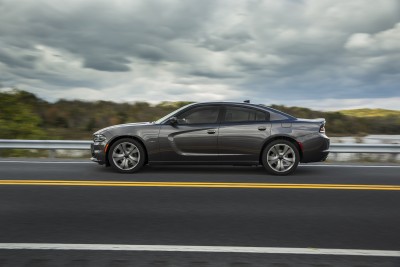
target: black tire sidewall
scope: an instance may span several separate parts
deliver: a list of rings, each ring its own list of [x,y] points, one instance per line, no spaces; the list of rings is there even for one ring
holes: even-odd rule
[[[271,174],[284,176],[293,173],[296,169],[299,163],[300,159],[300,154],[298,149],[295,144],[289,141],[285,140],[275,140],[267,145],[264,149],[262,155],[262,163],[265,169]],[[293,150],[295,154],[295,161],[294,166],[288,170],[284,172],[280,172],[276,171],[270,167],[267,161],[267,154],[269,150],[272,146],[276,145],[279,144],[284,144],[290,146]]]
[[[121,138],[114,142],[111,146],[108,155],[108,159],[111,167],[119,172],[124,173],[133,173],[139,171],[143,166],[145,162],[146,158],[145,159],[146,156],[144,148],[142,144],[136,140],[132,138]],[[127,170],[123,170],[116,166],[113,160],[112,156],[114,149],[120,144],[124,142],[128,142],[131,143],[136,146],[139,151],[140,155],[140,158],[138,163],[133,169]]]

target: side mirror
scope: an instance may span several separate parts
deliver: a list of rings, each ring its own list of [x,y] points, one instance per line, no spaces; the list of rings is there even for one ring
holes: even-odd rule
[[[168,124],[175,125],[178,123],[178,119],[175,117],[170,117],[172,118],[169,118],[168,122],[170,123]]]

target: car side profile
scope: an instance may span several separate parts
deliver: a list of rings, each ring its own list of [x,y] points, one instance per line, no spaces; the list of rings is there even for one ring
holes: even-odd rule
[[[141,169],[144,165],[169,164],[192,164],[255,165],[263,165],[268,172],[275,175],[287,175],[293,173],[300,162],[304,163],[324,161],[329,153],[329,139],[325,134],[325,119],[300,119],[263,105],[231,102],[210,102],[189,104],[154,122],[132,123],[117,125],[105,128],[94,133],[91,146],[92,160],[100,164],[113,167],[117,171],[124,173],[132,173]]]

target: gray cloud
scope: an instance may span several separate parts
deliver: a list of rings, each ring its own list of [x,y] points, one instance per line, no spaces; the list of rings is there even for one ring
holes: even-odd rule
[[[50,101],[61,97],[90,99],[107,99],[122,101],[140,100],[149,101],[176,100],[192,100],[196,101],[257,99],[258,102],[291,104],[300,101],[317,107],[325,98],[327,105],[332,105],[332,98],[347,103],[366,103],[349,99],[393,99],[400,96],[400,3],[395,0],[386,0],[367,4],[362,0],[249,1],[209,0],[204,1],[158,0],[138,1],[72,0],[68,1],[48,0],[0,0],[0,83],[5,87],[17,86],[37,93]]]
[[[34,63],[37,58],[35,56],[31,55],[25,55],[17,53],[14,52],[16,51],[7,51],[3,49],[0,48],[0,62],[2,62],[11,68],[19,68],[17,67],[26,68],[32,68],[34,67]]]
[[[96,70],[114,72],[125,72],[130,71],[130,68],[126,65],[131,62],[127,59],[123,57],[108,57],[103,55],[99,53],[99,54],[96,55],[86,56],[83,67],[87,68],[91,68]]]

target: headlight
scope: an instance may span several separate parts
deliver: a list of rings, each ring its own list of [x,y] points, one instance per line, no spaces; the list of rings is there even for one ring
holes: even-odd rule
[[[103,135],[101,134],[96,134],[94,135],[93,136],[93,141],[96,142],[102,142],[106,141],[107,138]]]

